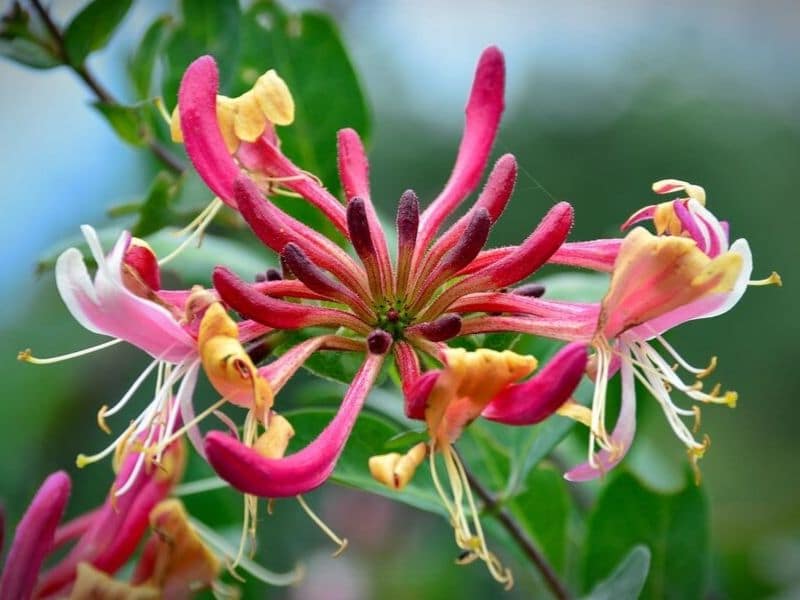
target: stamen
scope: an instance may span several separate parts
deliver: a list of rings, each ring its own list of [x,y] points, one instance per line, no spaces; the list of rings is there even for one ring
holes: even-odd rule
[[[141,373],[121,399],[110,409],[104,404],[99,411],[97,416],[100,429],[107,430],[105,423],[105,417],[113,415],[124,407],[130,399],[139,388],[147,377],[153,370],[157,366],[164,363],[156,359]],[[157,381],[156,389],[161,389],[161,382]]]
[[[111,454],[117,448],[118,444],[125,440],[135,427],[137,422],[133,421],[125,431],[108,446],[101,451],[93,455],[78,454],[76,458],[76,466],[79,468],[83,468],[88,465],[103,459]]]
[[[660,335],[655,337],[673,358],[678,362],[678,364],[688,371],[696,375],[698,379],[704,378],[713,372],[717,366],[717,356],[712,356],[708,365],[708,366],[703,369],[698,368],[691,365],[677,352],[673,346],[669,344],[663,336]]]
[[[165,265],[181,254],[195,239],[199,238],[201,240],[205,230],[222,207],[224,205],[222,199],[215,198],[207,208],[207,212],[186,239],[180,244],[170,253],[158,261],[159,266]]]
[[[748,282],[748,285],[753,286],[758,286],[777,285],[778,287],[782,287],[782,278],[778,273],[773,271],[768,277],[760,280],[752,280]]]
[[[301,507],[311,519],[332,541],[338,545],[338,548],[332,554],[333,558],[338,557],[344,552],[348,545],[348,541],[347,538],[341,538],[333,532],[311,508],[306,502],[302,495],[297,495],[296,498]]]
[[[183,424],[181,428],[174,432],[165,440],[161,441],[157,449],[159,453],[166,447],[179,438],[191,428],[195,426],[208,416],[216,411],[228,401],[227,397],[223,397],[202,412],[193,419],[188,422]]]
[[[26,349],[18,353],[17,359],[26,363],[41,365],[58,363],[106,349],[123,341],[120,337],[115,339],[81,350],[66,354],[53,357],[43,358],[33,357],[31,349]]]
[[[503,567],[498,558],[488,550],[482,528],[480,524],[479,515],[464,468],[457,454],[450,445],[444,445],[441,450],[452,494],[452,500],[445,492],[439,480],[435,460],[435,441],[431,441],[430,450],[430,468],[434,485],[450,518],[454,531],[456,544],[464,551],[457,560],[457,564],[467,564],[479,558],[485,562],[491,575],[508,589],[513,585],[513,577],[509,569]],[[462,499],[465,494],[466,496],[476,534],[473,534],[463,510]]]

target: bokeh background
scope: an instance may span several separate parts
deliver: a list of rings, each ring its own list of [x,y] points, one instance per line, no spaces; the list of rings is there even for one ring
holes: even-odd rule
[[[785,287],[752,289],[734,311],[711,322],[696,322],[673,333],[670,339],[693,363],[719,356],[718,379],[740,392],[739,407],[704,411],[704,427],[714,442],[702,466],[712,514],[713,571],[710,598],[800,597],[800,470],[797,465],[800,385],[797,311],[800,139],[800,10],[794,1],[717,0],[703,3],[644,0],[552,3],[511,0],[501,3],[435,0],[382,3],[341,2],[288,2],[289,7],[318,7],[336,16],[370,100],[374,119],[371,147],[373,195],[389,214],[402,191],[413,187],[425,201],[434,196],[448,175],[457,146],[465,100],[476,58],[488,43],[504,49],[508,65],[507,110],[494,154],[513,152],[522,166],[515,197],[491,238],[497,244],[520,240],[554,200],[568,199],[577,209],[573,240],[611,235],[632,210],[652,201],[651,182],[671,176],[704,185],[712,211],[731,222],[732,235],[747,237],[754,252],[757,278],[779,270]],[[154,170],[149,158],[122,143],[87,103],[90,94],[67,70],[38,72],[0,61],[0,168],[2,172],[0,282],[0,494],[13,523],[46,473],[65,466],[79,478],[70,514],[99,500],[108,484],[105,465],[75,474],[74,456],[102,444],[93,418],[98,405],[120,395],[145,364],[145,357],[121,349],[53,367],[35,367],[15,361],[16,352],[28,346],[45,355],[83,347],[93,340],[72,321],[55,293],[52,274],[34,275],[35,262],[59,241],[75,234],[80,223],[103,224],[108,206],[142,196]],[[349,490],[313,496],[327,518],[352,539],[347,556],[333,562],[324,539],[290,505],[280,509],[287,516],[268,530],[271,564],[286,566],[305,555],[310,577],[300,589],[273,592],[276,597],[373,597],[450,597],[495,589],[479,569],[450,569],[451,538],[445,521]],[[109,48],[90,62],[102,81],[120,97],[130,97],[123,66],[126,56],[151,19],[171,3],[138,2]],[[656,410],[642,410],[644,422],[631,462],[645,450],[681,465],[685,454]],[[66,19],[81,3],[56,1],[53,13]],[[677,476],[651,473],[654,485],[669,487]]]

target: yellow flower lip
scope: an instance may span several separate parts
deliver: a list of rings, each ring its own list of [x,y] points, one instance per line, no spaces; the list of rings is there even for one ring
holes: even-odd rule
[[[430,395],[426,412],[426,420],[432,437],[444,442],[449,443],[457,439],[464,427],[477,418],[488,404],[504,387],[525,377],[534,371],[539,363],[533,356],[522,355],[506,350],[501,352],[485,349],[470,351],[460,348],[448,348],[443,351],[442,358],[445,366]]]
[[[273,405],[273,392],[267,380],[259,375],[258,371],[238,339],[238,327],[219,302],[215,302],[208,307],[201,321],[198,336],[198,349],[206,375],[216,390],[229,402],[249,408],[254,407],[260,413]]]
[[[412,447],[407,453],[401,455],[395,452],[371,457],[368,464],[371,475],[377,481],[396,491],[400,491],[409,483],[417,469],[424,461],[427,454],[427,443],[421,442]]]
[[[602,302],[600,329],[610,338],[616,337],[621,332],[707,296],[731,292],[735,286],[743,265],[742,256],[731,250],[711,258],[699,249],[694,241],[688,238],[676,236],[657,236],[638,226],[625,237],[617,259],[608,292]]]
[[[216,102],[217,118],[220,130],[228,150],[232,154],[236,152],[241,142],[254,142],[272,125],[285,126],[293,123],[295,116],[295,106],[293,98],[287,85],[274,69],[270,69],[258,78],[252,88],[236,98],[218,95]],[[177,143],[183,143],[183,133],[181,127],[179,106],[176,106],[170,118],[170,128],[172,140]]]

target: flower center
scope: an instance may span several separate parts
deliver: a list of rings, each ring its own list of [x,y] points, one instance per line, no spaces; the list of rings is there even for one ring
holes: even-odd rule
[[[413,318],[406,307],[404,301],[399,299],[394,301],[385,301],[374,308],[377,315],[376,327],[385,331],[390,334],[395,341],[400,340],[404,338],[404,330],[411,322]]]

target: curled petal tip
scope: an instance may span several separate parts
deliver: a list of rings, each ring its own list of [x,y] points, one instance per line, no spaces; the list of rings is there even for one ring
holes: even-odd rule
[[[587,362],[587,348],[585,344],[576,342],[563,347],[534,377],[523,383],[507,387],[484,409],[482,416],[491,420],[513,425],[528,425],[538,423],[553,414],[571,395],[579,383],[585,371]]]

